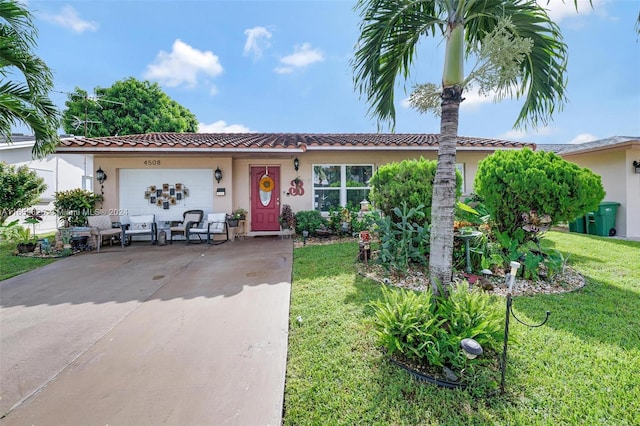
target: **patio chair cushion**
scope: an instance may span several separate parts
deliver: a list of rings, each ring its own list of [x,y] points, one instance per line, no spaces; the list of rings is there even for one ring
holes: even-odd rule
[[[131,216],[129,217],[131,224],[130,228],[127,230],[127,234],[144,233],[150,233],[152,230],[152,224],[154,221],[154,215],[141,215],[139,216]]]
[[[220,233],[224,232],[225,227],[226,215],[225,213],[209,213],[207,216],[207,221],[209,225],[209,231],[212,233]]]

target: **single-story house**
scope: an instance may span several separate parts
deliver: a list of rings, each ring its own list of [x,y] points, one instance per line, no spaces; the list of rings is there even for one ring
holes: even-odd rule
[[[35,143],[34,136],[19,134],[12,134],[12,143],[7,143],[4,138],[0,138],[0,161],[11,165],[20,166],[25,165],[45,181],[47,188],[37,204],[26,209],[21,210],[8,218],[8,222],[18,219],[21,224],[26,217],[26,212],[35,209],[43,214],[43,221],[36,228],[36,233],[46,233],[56,230],[59,226],[57,218],[53,213],[54,209],[53,201],[55,192],[80,188],[93,191],[93,164],[91,155],[57,153],[51,154],[42,159],[34,160],[32,156],[32,149]],[[69,136],[63,135],[60,140],[65,141]]]
[[[566,160],[591,170],[601,176],[603,187],[606,192],[605,201],[617,202],[621,205],[618,207],[615,228],[618,236],[633,238],[640,238],[640,167],[635,167],[633,163],[640,164],[640,137],[615,136],[608,138],[582,144],[538,145],[538,149],[554,152]]]
[[[349,204],[357,205],[369,194],[368,180],[381,164],[415,158],[437,159],[438,136],[434,134],[287,134],[265,133],[230,134],[176,133],[151,133],[136,135],[64,139],[57,150],[58,154],[80,154],[92,157],[94,168],[101,170],[106,177],[102,182],[94,181],[94,188],[104,194],[103,209],[113,217],[155,213],[157,222],[180,220],[185,210],[200,209],[206,213],[221,212],[230,213],[239,207],[249,212],[245,225],[246,235],[253,236],[280,233],[279,215],[282,204],[289,204],[294,212],[314,209],[325,212],[332,208]],[[479,161],[499,149],[537,148],[534,144],[483,138],[459,137],[457,164],[464,177],[464,193],[471,193]]]

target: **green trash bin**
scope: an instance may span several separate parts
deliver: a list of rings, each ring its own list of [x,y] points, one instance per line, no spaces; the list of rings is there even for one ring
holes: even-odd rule
[[[585,233],[589,234],[590,235],[598,235],[596,231],[595,220],[595,212],[590,212],[586,214],[585,219],[585,226],[586,228]]]
[[[570,232],[582,233],[586,233],[585,224],[585,218],[586,217],[582,216],[577,218],[573,221],[569,223],[569,228]]]
[[[602,202],[596,212],[591,212],[593,213],[595,228],[595,235],[604,236],[616,236],[616,220],[617,210],[620,203],[616,202]]]

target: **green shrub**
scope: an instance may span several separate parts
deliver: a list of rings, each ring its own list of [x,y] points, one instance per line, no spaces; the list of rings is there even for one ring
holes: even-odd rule
[[[102,201],[102,196],[82,189],[75,189],[66,191],[56,192],[54,204],[56,213],[64,223],[64,226],[85,226],[87,222],[87,217],[95,213],[96,204]]]
[[[460,371],[470,365],[484,362],[481,358],[470,360],[464,356],[459,343],[465,338],[473,338],[487,351],[498,352],[503,332],[502,328],[503,312],[499,303],[493,298],[477,289],[470,290],[468,283],[458,283],[451,291],[449,298],[435,298],[429,289],[420,293],[403,289],[388,289],[383,286],[383,298],[371,303],[374,310],[374,329],[377,339],[377,343],[386,349],[390,355],[400,354],[412,360],[432,366],[446,366]]]
[[[530,233],[519,233],[524,223],[522,215],[534,211],[540,216],[549,215],[553,224],[561,222],[569,222],[597,208],[605,195],[600,177],[589,170],[578,166],[563,159],[552,152],[534,151],[526,148],[518,151],[497,151],[480,162],[474,183],[474,187],[491,216],[495,228],[500,232],[505,232],[509,238],[518,240],[520,244],[533,237]]]
[[[318,234],[315,231],[323,226],[327,226],[327,221],[322,216],[320,212],[316,210],[309,210],[307,211],[300,211],[295,214],[296,230],[296,234],[301,235],[304,230],[307,230],[312,237]]]
[[[425,215],[418,224],[422,225],[431,221],[432,187],[438,161],[429,161],[422,158],[419,160],[404,160],[398,163],[391,163],[380,166],[370,181],[371,190],[370,199],[374,206],[386,215],[391,216],[393,221],[397,221],[394,215],[394,208],[399,207],[402,202],[406,202],[410,209],[423,205]],[[456,192],[460,197],[462,180],[460,173],[456,171]]]

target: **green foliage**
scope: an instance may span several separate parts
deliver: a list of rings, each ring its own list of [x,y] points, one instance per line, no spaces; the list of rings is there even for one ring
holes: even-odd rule
[[[600,177],[589,170],[578,166],[563,159],[552,152],[534,151],[527,148],[517,151],[498,151],[481,161],[475,179],[474,186],[491,216],[494,228],[523,243],[528,239],[526,235],[518,235],[524,224],[522,214],[534,211],[539,215],[549,215],[553,223],[568,222],[596,208],[605,196]]]
[[[36,141],[32,150],[33,157],[41,158],[54,151],[59,139],[57,135],[59,124],[59,113],[57,107],[49,98],[49,92],[53,87],[53,74],[44,61],[35,54],[36,49],[37,30],[33,22],[33,16],[23,2],[0,0],[0,77],[0,134],[7,142],[11,142],[12,127],[16,124],[24,123],[33,131]]]
[[[16,238],[15,242],[27,244],[28,243],[35,243],[37,240],[37,236],[31,233],[31,229],[29,227],[25,227],[19,226],[16,230]]]
[[[394,215],[394,208],[400,206],[402,202],[406,202],[410,209],[423,205],[425,215],[417,221],[421,226],[431,221],[432,188],[438,161],[429,161],[422,158],[418,160],[405,160],[380,166],[370,181],[371,190],[370,199],[374,206],[395,221],[400,218]],[[456,195],[460,196],[462,180],[460,173],[456,171]]]
[[[398,221],[393,221],[390,216],[385,216],[378,221],[378,230],[381,242],[378,260],[385,268],[400,271],[405,271],[411,263],[426,265],[426,256],[429,250],[429,233],[427,228],[419,224],[424,216],[424,209],[422,205],[413,208],[409,208],[406,202],[402,202],[402,210],[396,207],[393,211],[395,217],[399,218]]]
[[[26,165],[17,167],[0,161],[0,223],[2,223],[10,216],[18,210],[22,208],[26,208],[37,203],[41,195],[47,187],[42,178],[38,177],[35,171],[29,169]]]
[[[371,303],[375,311],[374,330],[378,344],[385,348],[390,355],[399,354],[416,361],[433,366],[446,366],[461,371],[468,364],[482,362],[481,359],[467,360],[460,347],[461,340],[465,338],[473,338],[486,350],[498,351],[500,345],[502,312],[499,304],[489,296],[477,290],[470,290],[468,283],[464,282],[454,286],[448,299],[433,297],[430,289],[421,293],[403,289],[383,289],[383,298]]]
[[[96,204],[102,201],[102,196],[82,189],[75,189],[66,191],[56,192],[54,204],[56,213],[63,222],[65,226],[85,226],[87,221],[87,217],[95,213]]]
[[[85,134],[85,122],[87,122],[87,137],[138,134],[153,132],[196,132],[198,124],[195,115],[165,94],[157,83],[152,83],[131,77],[117,82],[108,88],[96,87],[95,92],[101,99],[91,100],[86,91],[78,88],[71,94],[65,104],[67,108],[63,114],[63,126],[66,133]]]
[[[300,211],[295,214],[296,228],[296,234],[301,235],[304,230],[308,231],[310,236],[317,236],[316,230],[321,228],[327,226],[327,221],[322,216],[320,212],[316,210],[309,210],[307,211]]]

